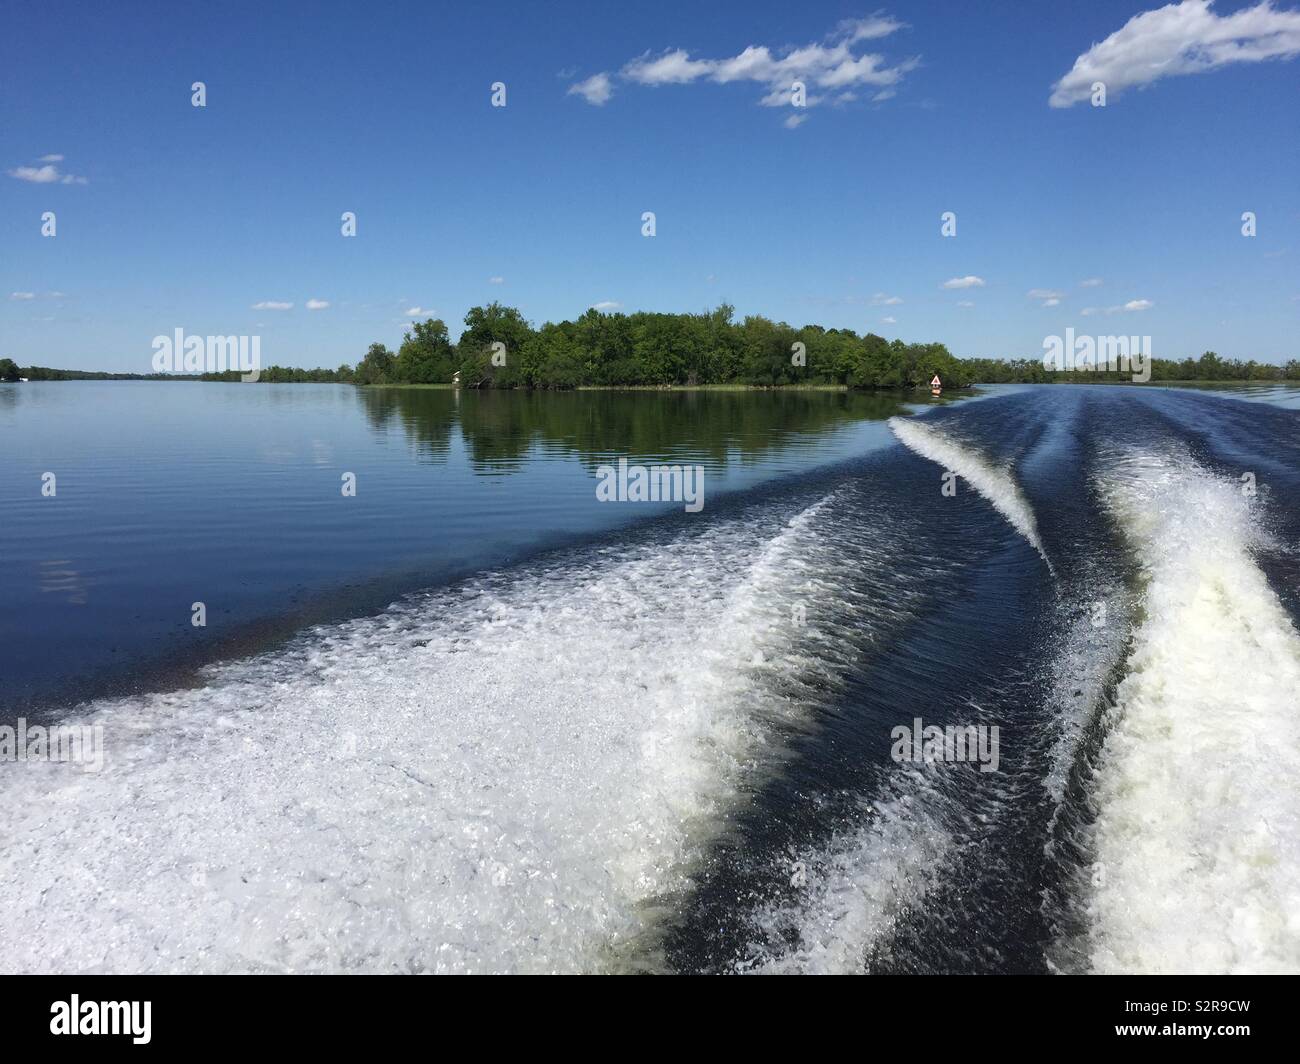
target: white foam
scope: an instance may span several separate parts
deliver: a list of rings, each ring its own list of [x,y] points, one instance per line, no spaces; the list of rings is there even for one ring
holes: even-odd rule
[[[1053,651],[1046,674],[1050,684],[1045,703],[1051,714],[1048,725],[1055,733],[1048,754],[1048,768],[1042,784],[1054,803],[1061,803],[1086,734],[1096,718],[1107,683],[1122,658],[1131,629],[1132,607],[1128,596],[1119,585],[1106,582],[1094,574],[1087,558],[1075,559],[1085,572],[1069,588],[1061,587],[1062,594],[1057,603],[1061,634],[1060,645],[1048,648]]]
[[[1038,551],[1051,572],[1054,568],[1042,545],[1032,509],[1009,469],[994,464],[973,446],[915,418],[892,417],[888,423],[897,438],[912,451],[964,479],[1000,513]]]
[[[916,771],[907,771],[893,781],[895,792],[864,807],[862,826],[839,835],[823,847],[802,852],[790,864],[799,891],[795,899],[767,904],[750,917],[752,946],[736,970],[755,974],[860,974],[865,972],[869,948],[892,930],[901,914],[924,900],[954,842],[937,811],[944,803],[932,789],[933,780]]]
[[[842,574],[862,562],[826,531],[829,497],[787,523],[775,516],[717,521],[663,544],[599,551],[534,572],[491,577],[353,622],[309,632],[290,649],[215,669],[204,688],[93,704],[78,719],[104,725],[107,766],[96,776],[58,765],[0,765],[0,897],[0,968],[12,971],[584,971],[625,965],[663,892],[679,888],[742,789],[780,762],[784,733],[807,726],[808,686],[824,682]],[[807,627],[791,633],[791,603],[807,605]]]
[[[1094,885],[1089,900],[1091,966],[1100,972],[1279,972],[1300,970],[1300,637],[1251,554],[1257,527],[1240,485],[1213,477],[1184,454],[1116,454],[1105,461],[1101,486],[1109,507],[1137,553],[1145,585],[1145,605],[1097,776]]]

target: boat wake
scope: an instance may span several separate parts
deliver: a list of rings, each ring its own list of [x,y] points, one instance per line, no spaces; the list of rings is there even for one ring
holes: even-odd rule
[[[964,479],[1000,513],[1038,552],[1050,571],[1054,571],[1052,563],[1043,546],[1031,506],[1008,468],[995,465],[972,445],[960,440],[946,432],[915,418],[892,417],[888,423],[895,436],[912,451]]]
[[[1250,553],[1260,538],[1252,507],[1239,485],[1213,475],[1173,446],[1164,451],[1106,455],[1100,489],[1135,555],[1145,592],[1142,615],[1095,774],[1093,841],[1095,863],[1086,876],[1091,967],[1100,972],[1279,972],[1300,970],[1300,636]]]
[[[790,516],[768,509],[679,531],[667,539],[584,552],[525,573],[499,574],[394,606],[381,615],[308,632],[286,651],[216,668],[203,688],[88,705],[77,723],[103,726],[108,764],[97,776],[48,764],[4,776],[3,800],[11,813],[0,835],[0,953],[9,968],[34,971],[583,971],[634,965],[637,940],[657,918],[656,898],[680,887],[740,794],[777,770],[786,738],[810,726],[807,710],[901,603],[882,603],[848,641],[834,631],[849,573],[864,561],[835,529],[833,492]]]
[[[857,466],[755,492],[700,515],[677,515],[399,602],[378,615],[308,630],[280,650],[206,669],[197,688],[85,703],[65,723],[104,729],[103,771],[41,761],[0,770],[0,963],[11,972],[552,972],[696,970],[764,973],[896,971],[1283,972],[1300,967],[1300,635],[1266,568],[1269,498],[1249,498],[1172,424],[1125,400],[1068,394],[1048,414],[975,404],[961,433],[913,418],[889,422],[904,447],[965,479],[998,513],[973,502],[957,528],[923,464],[893,446]],[[893,753],[891,732],[924,722],[1000,731],[999,768]],[[1022,456],[1014,472],[966,440],[988,432]],[[1121,450],[1090,429],[1100,401],[1113,424],[1134,430]],[[1001,524],[1004,518],[1045,560],[1045,572]]]

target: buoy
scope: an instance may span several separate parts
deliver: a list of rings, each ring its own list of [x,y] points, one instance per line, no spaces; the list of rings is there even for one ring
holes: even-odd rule
[[[935,374],[931,382],[931,391],[933,396],[940,396],[942,389],[942,385],[939,375]]]

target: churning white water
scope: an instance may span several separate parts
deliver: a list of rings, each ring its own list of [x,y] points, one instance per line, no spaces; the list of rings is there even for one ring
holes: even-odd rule
[[[287,650],[213,669],[199,689],[90,704],[75,719],[104,726],[107,764],[98,775],[61,765],[10,765],[1,772],[0,965],[21,971],[579,971],[612,966],[655,916],[654,898],[680,883],[746,779],[762,776],[781,756],[781,733],[803,726],[803,674],[817,681],[844,567],[856,564],[820,526],[829,497],[798,513],[747,515],[680,532],[668,541],[605,549],[398,604],[381,615],[307,632]],[[794,628],[792,602],[807,611]]]
[[[1096,780],[1095,864],[1089,905],[1091,965],[1100,972],[1280,972],[1300,969],[1300,637],[1250,552],[1260,533],[1242,484],[1211,475],[1178,449],[1161,453],[1113,453],[1103,464],[1101,487],[1110,509],[1136,555],[1146,598]]]
[[[1050,571],[1053,567],[1042,545],[1032,509],[1009,469],[995,464],[972,445],[916,418],[893,417],[887,422],[899,440],[912,451],[964,479],[1000,513],[1042,556]]]

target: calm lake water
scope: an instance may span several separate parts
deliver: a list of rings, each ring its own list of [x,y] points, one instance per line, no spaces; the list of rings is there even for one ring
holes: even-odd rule
[[[0,641],[6,720],[25,710],[103,734],[102,765],[0,759],[0,969],[22,971],[1297,972],[1300,960],[1300,416],[1293,389],[1195,390],[1126,387],[1007,387],[925,409],[887,397],[816,393],[481,394],[320,386],[53,383],[0,387]],[[595,467],[617,457],[705,466],[705,508],[597,502]],[[207,628],[190,625],[193,602],[207,604]],[[57,496],[41,496],[43,473],[57,474]]]
[[[106,691],[180,682],[198,662],[258,648],[308,623],[381,608],[398,595],[675,507],[597,502],[596,466],[623,456],[640,463],[702,464],[707,499],[893,442],[883,420],[904,410],[899,399],[820,392],[567,393],[545,394],[457,392],[438,389],[359,389],[344,385],[258,385],[133,382],[35,382],[0,387],[0,501],[0,554],[7,562],[0,588],[0,646],[7,648],[2,698],[10,706],[60,705]],[[206,604],[207,627],[190,623],[195,601]],[[342,495],[342,474],[358,478],[355,498]],[[41,495],[44,473],[55,473],[55,497]]]

